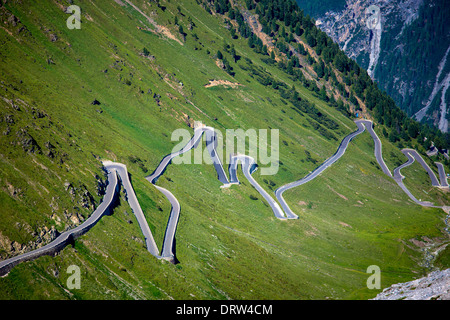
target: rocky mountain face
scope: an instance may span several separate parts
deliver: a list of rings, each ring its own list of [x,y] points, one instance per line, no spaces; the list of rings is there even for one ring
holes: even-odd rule
[[[418,120],[435,126],[444,132],[448,132],[448,107],[450,103],[450,59],[448,55],[450,48],[450,29],[446,21],[450,16],[450,6],[442,0],[347,0],[336,9],[336,1],[324,1],[323,5],[334,9],[323,13],[314,9],[310,12],[316,20],[316,24],[339,44],[349,57],[357,61],[379,85],[384,90],[393,97],[396,103],[412,117]],[[300,6],[308,12],[308,1],[298,1]]]
[[[428,276],[408,282],[404,283],[395,284],[385,289],[372,300],[450,300],[450,269],[445,269],[447,270],[431,272]]]

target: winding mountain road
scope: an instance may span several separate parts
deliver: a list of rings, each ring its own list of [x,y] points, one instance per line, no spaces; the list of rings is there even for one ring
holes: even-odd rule
[[[263,189],[251,175],[257,170],[257,164],[252,157],[245,155],[230,155],[230,163],[228,168],[230,180],[226,176],[225,171],[216,151],[217,143],[217,135],[212,127],[203,126],[195,128],[193,136],[183,148],[164,157],[153,173],[145,178],[168,199],[172,206],[164,237],[162,249],[160,253],[130,181],[126,166],[124,164],[108,161],[102,162],[107,173],[108,185],[102,202],[89,218],[80,225],[73,229],[60,234],[57,238],[45,246],[0,262],[0,275],[5,275],[16,265],[21,262],[33,259],[46,254],[51,255],[61,250],[70,243],[93,227],[103,215],[112,213],[115,201],[120,191],[118,177],[125,191],[127,200],[137,220],[146,242],[147,250],[158,259],[164,259],[175,262],[174,248],[175,234],[181,208],[177,199],[170,191],[155,184],[157,180],[166,170],[172,159],[198,146],[204,133],[205,135],[206,145],[215,168],[218,180],[226,186],[239,183],[237,172],[238,163],[240,163],[245,177],[250,183],[263,197],[267,201],[276,217],[281,220],[298,219],[298,215],[294,214],[282,196],[285,191],[304,184],[314,179],[343,156],[349,144],[353,138],[367,130],[374,141],[374,152],[376,159],[382,170],[387,176],[395,180],[405,193],[416,203],[423,206],[441,208],[430,203],[417,200],[406,187],[403,182],[404,176],[399,172],[417,160],[427,172],[431,180],[432,186],[444,188],[449,188],[443,165],[436,162],[439,171],[440,183],[432,170],[419,154],[413,149],[402,149],[402,153],[409,159],[391,173],[384,161],[382,155],[382,143],[373,129],[373,123],[369,120],[355,120],[357,130],[344,137],[334,155],[329,158],[318,167],[303,178],[282,186],[275,191],[275,196],[281,206]]]
[[[152,174],[145,178],[156,187],[168,200],[171,204],[171,211],[166,228],[161,255],[151,253],[156,257],[160,257],[168,260],[174,262],[176,258],[174,254],[174,245],[175,233],[179,218],[181,208],[179,203],[175,196],[168,190],[162,187],[156,185],[157,180],[165,171],[173,158],[187,152],[193,148],[197,147],[201,140],[203,134],[205,133],[206,145],[217,173],[218,180],[225,184],[229,183],[221,162],[216,152],[217,142],[217,138],[212,127],[203,126],[195,128],[193,137],[189,141],[183,148],[178,151],[165,156]]]
[[[257,171],[257,166],[255,161],[252,157],[245,155],[235,155],[230,157],[229,173],[230,175],[230,183],[239,183],[237,176],[237,166],[240,161],[242,168],[242,170],[246,178],[257,191],[263,196],[270,206],[274,214],[277,218],[281,220],[292,219],[298,219],[298,216],[292,213],[290,214],[286,211],[286,217],[283,211],[275,200],[262,188],[252,176],[253,172]]]
[[[438,162],[435,162],[436,165],[438,169],[440,181],[440,187],[444,188],[448,188],[449,186],[446,174],[445,175],[445,170],[443,164]]]
[[[357,120],[354,122],[364,124],[365,127],[371,136],[374,142],[374,154],[378,163],[382,169],[383,173],[392,178],[392,174],[387,166],[384,161],[382,154],[382,145],[381,141],[373,129],[373,122],[369,120]]]
[[[126,196],[127,201],[129,204],[137,220],[145,239],[147,250],[153,255],[157,257],[159,254],[159,252],[153,236],[144,215],[130,181],[127,169],[124,164],[108,161],[104,161],[103,164],[108,171],[115,172],[119,175],[121,183],[124,189]]]
[[[435,174],[429,166],[415,149],[406,149],[402,149],[402,153],[406,155],[409,155],[415,159],[427,172],[430,178],[432,186],[436,187],[440,187],[441,185],[437,178]]]
[[[296,216],[292,211],[287,203],[283,197],[283,193],[287,190],[299,186],[308,182],[314,179],[327,168],[337,161],[344,154],[349,143],[353,138],[363,132],[365,128],[362,122],[356,122],[358,130],[346,136],[341,142],[335,154],[329,158],[323,163],[318,167],[302,179],[289,183],[277,189],[275,192],[276,197],[280,203],[285,213],[289,216]]]
[[[400,172],[400,170],[410,165],[415,162],[415,157],[413,156],[408,152],[403,152],[408,159],[405,163],[398,167],[394,169],[394,173],[393,178],[402,189],[410,198],[412,200],[416,203],[423,206],[431,207],[435,206],[430,202],[424,202],[417,199],[406,187],[403,182],[404,177]]]
[[[82,224],[72,229],[62,233],[55,239],[53,241],[42,247],[2,261],[0,261],[0,276],[7,274],[14,266],[21,262],[35,259],[43,255],[53,255],[75,240],[75,239],[89,231],[100,219],[104,214],[112,214],[112,209],[118,189],[118,182],[117,175],[115,170],[107,171],[108,183],[105,194],[101,203],[94,211],[89,218],[85,220]]]

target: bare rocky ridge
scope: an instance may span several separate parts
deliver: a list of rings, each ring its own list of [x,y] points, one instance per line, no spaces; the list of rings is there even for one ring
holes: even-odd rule
[[[369,15],[365,12],[370,5],[376,4],[380,9],[382,26],[388,29],[400,27],[399,35],[404,30],[405,26],[417,17],[417,13],[424,0],[383,0],[375,2],[368,0],[347,0],[345,8],[340,12],[327,12],[325,16],[317,19],[316,24],[339,44],[348,56],[355,59],[363,54],[367,55],[371,53],[371,46],[372,30],[366,27],[366,22]],[[369,60],[362,60],[362,67],[368,68]]]
[[[450,268],[442,271],[434,271],[425,277],[404,283],[395,284],[390,287],[385,289],[372,300],[450,300]]]
[[[446,6],[439,0],[347,0],[345,6],[339,10],[326,12],[323,16],[316,17],[316,25],[338,43],[348,56],[358,62],[374,80],[392,96],[398,105],[417,120],[434,125],[444,132],[448,132],[448,91],[450,75],[448,71],[448,61],[445,50],[449,48],[450,35],[443,35],[436,39],[430,37],[434,49],[430,51],[429,47],[414,43],[423,41],[418,34],[424,31],[419,27],[410,28],[410,25],[422,20],[421,9],[436,6]],[[375,5],[380,9],[381,25],[381,30],[369,29],[366,24],[370,14],[367,10],[371,5]],[[417,36],[410,43],[406,35],[411,33]],[[412,52],[417,56],[422,57],[420,62],[411,56]],[[447,15],[441,9],[434,15]],[[393,68],[391,60],[396,60],[399,64]],[[437,17],[433,16],[433,23],[437,23]],[[413,51],[409,50],[413,46],[418,47]],[[427,30],[428,34],[437,30]]]

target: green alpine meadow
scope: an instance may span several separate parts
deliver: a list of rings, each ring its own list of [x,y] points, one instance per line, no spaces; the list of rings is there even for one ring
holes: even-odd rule
[[[427,155],[431,140],[448,150],[450,135],[412,119],[369,77],[368,73],[342,51],[293,0],[154,0],[73,0],[0,1],[0,262],[34,252],[57,240],[59,236],[84,224],[105,199],[110,186],[105,161],[123,164],[157,248],[162,249],[174,207],[159,187],[171,192],[180,207],[172,249],[173,259],[158,258],[149,252],[137,213],[131,206],[132,193],[124,190],[125,176],[119,176],[117,190],[110,214],[104,214],[89,230],[52,253],[19,262],[0,276],[0,300],[368,300],[392,285],[424,277],[431,272],[450,268],[448,212],[450,208],[449,188],[443,183],[450,168],[446,154]],[[414,201],[393,177],[385,174],[375,154],[376,142],[367,129],[351,140],[342,156],[315,178],[282,194],[284,199],[298,219],[277,219],[267,199],[246,176],[243,163],[236,172],[240,183],[222,184],[212,163],[177,164],[174,158],[154,183],[146,180],[181,141],[174,133],[183,128],[193,136],[199,123],[223,134],[217,146],[226,175],[229,175],[226,130],[268,132],[268,154],[276,144],[278,155],[275,174],[263,175],[264,164],[256,159],[251,176],[276,203],[275,190],[308,175],[336,153],[345,137],[358,129],[355,120],[370,120],[382,146],[383,161],[391,173],[409,160],[401,150],[414,148],[441,183],[433,187],[430,176],[418,160],[400,170],[403,184],[422,205]],[[372,281],[371,265],[379,267],[379,285]],[[197,147],[209,159],[204,135]],[[442,163],[445,173],[441,181],[436,162]],[[250,138],[244,143],[248,152],[254,145]],[[278,141],[269,134],[278,129]]]

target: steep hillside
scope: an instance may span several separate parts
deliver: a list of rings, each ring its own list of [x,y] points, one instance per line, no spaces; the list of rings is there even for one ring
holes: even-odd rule
[[[355,115],[375,120],[375,130],[382,142],[384,159],[391,170],[408,160],[398,147],[412,147],[425,154],[424,135],[445,141],[447,137],[406,117],[386,94],[380,92],[365,71],[352,61],[292,2],[210,1],[48,1],[31,2],[3,1],[0,7],[0,106],[0,204],[0,255],[3,260],[43,246],[63,232],[81,224],[101,202],[107,183],[102,160],[116,161],[127,165],[134,190],[159,248],[162,244],[171,207],[167,200],[146,178],[180,141],[171,136],[176,129],[193,130],[195,120],[225,133],[227,129],[279,129],[279,171],[263,177],[258,169],[252,176],[269,193],[290,182],[304,177],[336,152],[342,139],[356,129]],[[313,181],[285,192],[285,199],[300,219],[284,221],[275,218],[270,207],[239,170],[240,184],[222,188],[212,164],[170,164],[157,184],[170,190],[182,206],[174,244],[178,265],[154,258],[147,250],[143,236],[123,189],[112,215],[103,217],[93,228],[54,257],[44,256],[18,265],[0,279],[1,299],[361,299],[374,298],[382,289],[367,289],[367,266],[378,265],[382,273],[382,288],[419,277],[428,272],[419,239],[431,239],[430,246],[447,245],[446,214],[441,208],[423,207],[413,202],[394,180],[384,174],[374,156],[374,139],[365,131],[353,140],[342,157]],[[447,189],[432,187],[424,171],[411,166],[404,174],[410,191],[417,197],[442,206],[450,203]],[[81,29],[68,29],[66,8],[73,3],[81,8]],[[68,267],[75,264],[81,271],[81,288],[67,288]],[[447,267],[447,249],[440,261]],[[437,172],[434,162],[424,156],[429,165]]]

